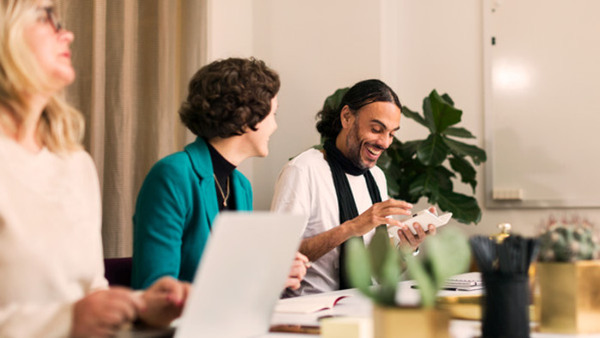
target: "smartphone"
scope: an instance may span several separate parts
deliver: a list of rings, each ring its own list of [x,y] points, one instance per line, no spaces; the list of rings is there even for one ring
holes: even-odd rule
[[[414,214],[411,218],[401,221],[406,224],[413,234],[416,234],[415,223],[418,223],[424,231],[428,231],[428,225],[432,224],[437,227],[443,226],[449,222],[452,216],[452,213],[448,213],[441,215],[435,215],[426,209]],[[396,241],[400,241],[398,234],[399,226],[388,226],[388,233],[393,236]]]

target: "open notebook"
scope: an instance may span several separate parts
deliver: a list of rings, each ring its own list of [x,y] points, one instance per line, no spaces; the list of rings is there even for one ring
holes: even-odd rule
[[[262,335],[268,332],[273,309],[283,288],[300,241],[301,235],[305,222],[305,216],[262,212],[244,213],[240,212],[232,213],[220,213],[214,223],[212,233],[198,268],[186,306],[175,332],[175,337],[253,337]]]
[[[332,309],[338,302],[350,295],[341,295],[337,294],[335,295],[321,295],[298,297],[280,300],[275,307],[275,312],[280,313],[299,313],[303,314],[308,313],[312,313],[320,311]]]

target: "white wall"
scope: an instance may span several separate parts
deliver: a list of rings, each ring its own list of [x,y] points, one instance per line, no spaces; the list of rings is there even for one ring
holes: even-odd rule
[[[282,167],[289,158],[318,143],[319,136],[315,128],[315,115],[320,109],[325,98],[337,88],[350,85],[362,79],[380,77],[380,1],[344,0],[311,0],[297,1],[259,0],[254,2],[254,55],[264,60],[280,74],[282,85],[279,95],[278,130],[271,138],[270,154],[266,159],[255,159],[253,183],[256,209],[269,209],[276,178]]]
[[[219,59],[231,57],[249,57],[253,56],[254,33],[253,26],[253,2],[246,0],[206,0],[207,22],[207,61],[210,62]],[[254,175],[253,166],[254,160],[246,160],[238,167],[252,182]]]
[[[230,57],[248,57],[252,55],[253,40],[254,40],[252,15],[253,11],[253,2],[245,0],[206,0],[207,20],[207,57],[209,61]]]
[[[270,154],[267,158],[250,161],[241,169],[250,177],[254,188],[256,209],[268,209],[277,174],[287,159],[318,142],[318,135],[314,127],[314,117],[326,96],[339,87],[351,85],[359,80],[375,77],[381,78],[395,89],[403,104],[420,111],[423,98],[433,89],[450,94],[458,108],[463,110],[463,125],[477,136],[476,144],[484,148],[483,105],[482,1],[478,0],[449,1],[443,0],[315,0],[293,1],[267,0],[233,0],[221,1],[211,0],[218,8],[212,17],[213,27],[222,27],[225,31],[212,33],[224,40],[214,41],[213,48],[221,48],[212,55],[234,52],[240,55],[253,55],[264,60],[281,74],[282,84],[279,99],[278,130],[271,139]],[[485,209],[483,196],[484,168],[479,166],[477,195],[484,217],[477,227],[458,225],[468,233],[496,233],[496,223],[512,222],[514,231],[527,235],[535,235],[537,225],[550,215],[577,214],[586,216],[593,222],[600,222],[600,209],[574,210],[523,209],[511,210],[501,209],[493,210]],[[426,134],[424,128],[407,119],[403,119],[399,137],[404,140],[420,138]],[[231,3],[238,3],[243,10],[236,9],[233,19],[229,11]],[[463,192],[470,192],[465,185]]]

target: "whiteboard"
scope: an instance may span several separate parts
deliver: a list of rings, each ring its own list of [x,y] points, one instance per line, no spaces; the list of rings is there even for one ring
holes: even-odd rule
[[[486,206],[491,208],[516,207],[599,207],[600,203],[600,0],[483,0],[484,35],[484,83],[485,135],[488,160],[486,167]]]

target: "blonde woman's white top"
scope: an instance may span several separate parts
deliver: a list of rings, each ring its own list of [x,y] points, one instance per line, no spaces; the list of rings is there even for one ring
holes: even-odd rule
[[[68,335],[72,324],[72,315],[73,304],[91,291],[107,287],[102,260],[101,227],[101,204],[97,173],[91,157],[85,151],[77,151],[61,156],[44,149],[35,154],[26,150],[12,140],[0,135],[0,337],[56,337]]]

